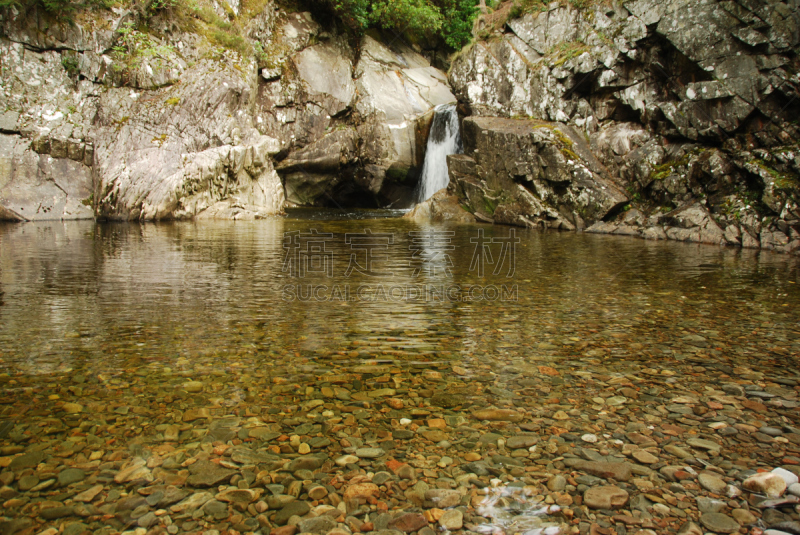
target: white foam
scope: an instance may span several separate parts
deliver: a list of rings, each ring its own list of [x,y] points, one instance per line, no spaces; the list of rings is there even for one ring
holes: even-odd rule
[[[436,107],[428,139],[423,167],[415,195],[416,202],[423,202],[429,199],[436,192],[447,187],[449,183],[448,169],[446,159],[448,155],[462,152],[462,148],[458,118],[455,104],[444,104]]]

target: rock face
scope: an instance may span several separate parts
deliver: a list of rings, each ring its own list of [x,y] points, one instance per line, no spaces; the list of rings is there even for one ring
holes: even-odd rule
[[[531,120],[524,120],[493,117],[468,117],[463,122],[464,155],[450,156],[448,162],[451,180],[467,206],[480,220],[493,220],[499,223],[531,227],[537,226],[568,229],[583,228],[584,221],[600,219],[627,201],[627,197],[605,175],[605,169],[590,151],[586,142],[578,132],[567,125]]]
[[[426,201],[418,204],[409,212],[403,217],[405,218],[420,222],[442,222],[446,221],[467,223],[474,222],[476,218],[459,205],[457,197],[451,194],[445,189],[438,192]]]
[[[260,85],[256,106],[259,130],[282,141],[286,154],[276,166],[285,183],[288,202],[307,205],[384,206],[391,204],[395,207],[407,205],[423,162],[425,142],[435,106],[456,101],[449,89],[445,74],[432,67],[425,58],[410,48],[397,42],[383,43],[380,34],[366,35],[360,40],[358,56],[345,38],[330,37],[309,17],[296,14],[289,17],[281,32],[288,69],[262,75],[269,80]],[[308,43],[324,38],[321,43],[308,47]],[[286,35],[295,35],[292,40],[286,40]]]
[[[28,220],[59,219],[83,219],[92,217],[91,201],[92,187],[92,179],[91,168],[80,161],[76,161],[65,157],[55,158],[47,154],[38,154],[21,136],[0,134],[0,219],[23,221]]]
[[[581,8],[553,3],[545,10],[506,20],[489,40],[478,40],[454,57],[447,77],[414,48],[374,32],[351,40],[347,34],[321,27],[308,13],[288,13],[269,2],[257,13],[245,13],[238,4],[200,0],[201,7],[236,20],[237,33],[219,41],[220,27],[195,17],[189,26],[176,25],[165,13],[147,16],[123,9],[82,11],[73,21],[58,20],[40,9],[0,9],[0,100],[0,219],[21,220],[87,218],[127,219],[208,218],[255,218],[280,212],[285,204],[407,207],[422,164],[434,106],[458,100],[466,154],[449,158],[451,191],[477,220],[522,226],[556,228],[800,252],[800,132],[798,128],[798,6],[792,2],[637,0]],[[150,29],[132,50],[120,53],[122,31],[136,31],[142,22]]]
[[[70,219],[91,218],[92,166],[92,146],[86,143],[87,128],[79,123],[92,114],[94,104],[92,87],[83,86],[74,88],[61,63],[61,55],[54,51],[37,52],[28,49],[21,43],[0,38],[0,62],[3,66],[3,75],[0,81],[0,96],[3,111],[0,115],[0,133],[0,219],[19,220]],[[65,40],[75,46],[90,46],[73,35],[61,35]],[[22,41],[34,46],[37,40],[47,38],[38,34]],[[27,35],[21,27],[17,36],[21,39]]]
[[[742,0],[710,2],[633,0],[609,6],[597,5],[581,9],[553,4],[546,10],[510,19],[491,39],[474,43],[454,59],[448,78],[464,114],[491,117],[521,117],[570,125],[606,171],[597,174],[613,182],[628,200],[624,210],[607,210],[593,199],[594,213],[582,218],[591,231],[667,239],[765,248],[789,252],[800,250],[798,127],[793,121],[800,109],[795,97],[800,80],[793,74],[800,38],[797,31],[798,9],[793,2],[753,3]],[[504,194],[519,200],[521,177],[531,175],[528,161],[506,159]],[[519,224],[518,214],[541,210],[527,207],[513,211],[512,219],[483,212],[497,222]],[[575,226],[570,214],[540,194],[537,199]],[[555,213],[538,220],[557,221]],[[572,139],[566,128],[558,129]]]
[[[260,13],[241,15],[236,6],[231,14],[212,1],[207,7],[225,16],[241,16],[234,46],[220,47],[219,28],[197,19],[187,30],[178,29],[168,14],[144,15],[120,10],[83,10],[75,21],[60,21],[42,10],[22,10],[12,7],[0,11],[0,62],[4,70],[0,90],[4,110],[0,115],[0,219],[19,220],[90,218],[134,220],[197,218],[255,218],[281,212],[286,202],[313,205],[399,206],[411,195],[421,164],[433,107],[455,101],[444,75],[410,47],[384,44],[378,34],[363,37],[357,47],[344,35],[323,31],[308,13],[286,13],[268,2]],[[134,31],[144,21],[151,33],[136,33],[136,45],[123,54],[118,47],[124,31]]]
[[[278,213],[283,207],[283,190],[269,158],[281,149],[278,141],[258,133],[240,113],[252,96],[248,81],[239,74],[235,66],[212,60],[198,62],[188,73],[185,82],[147,97],[123,88],[107,90],[100,98],[96,122],[100,124],[95,143],[96,190],[94,195],[97,216],[115,219],[161,219],[206,216],[241,217],[246,214]]]

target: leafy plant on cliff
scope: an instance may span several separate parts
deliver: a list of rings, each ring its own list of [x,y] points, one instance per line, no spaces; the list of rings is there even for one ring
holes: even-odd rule
[[[547,11],[547,3],[543,0],[515,0],[510,12],[509,13],[509,19],[517,18],[521,17],[527,13]]]
[[[321,5],[332,13],[347,26],[358,33],[362,32],[370,28],[379,28],[399,34],[407,34],[414,40],[422,40],[439,37],[451,48],[458,49],[471,39],[472,22],[477,12],[477,0],[322,0]]]
[[[477,13],[478,9],[473,0],[440,0],[440,6],[443,17],[443,22],[441,32],[442,37],[447,45],[454,50],[458,50],[470,42],[472,35],[473,20]]]
[[[116,60],[115,69],[127,75],[140,66],[143,61],[148,58],[162,58],[174,51],[171,46],[157,44],[149,34],[138,30],[132,22],[127,22],[118,29],[116,44],[112,49]]]
[[[262,61],[264,52],[259,42],[257,47],[252,46],[248,40],[243,37],[244,34],[238,21],[229,13],[229,20],[220,16],[207,6],[203,8],[195,8],[192,12],[192,16],[206,25],[196,25],[195,31],[203,35],[212,43],[237,52],[243,57],[254,55],[258,61]]]
[[[80,10],[90,8],[109,8],[115,4],[115,0],[82,0],[78,1],[72,0],[0,0],[0,8],[11,7],[20,8],[26,10],[38,7],[53,15],[67,20],[71,20],[73,14]]]
[[[800,185],[800,182],[796,176],[787,173],[783,173],[771,166],[766,161],[757,158],[750,161],[749,163],[753,164],[766,171],[773,180],[773,184],[776,189],[788,190],[795,189]]]
[[[79,61],[74,55],[70,55],[64,54],[61,61],[63,67],[69,76],[76,77],[80,72]]]

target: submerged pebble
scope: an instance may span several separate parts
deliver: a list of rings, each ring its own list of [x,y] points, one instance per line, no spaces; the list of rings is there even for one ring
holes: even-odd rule
[[[34,299],[20,303],[8,297],[21,289],[4,282],[0,352],[3,420],[0,424],[0,495],[3,499],[3,531],[34,533],[252,533],[290,535],[301,532],[340,535],[363,532],[432,534],[439,530],[506,535],[736,532],[750,526],[790,531],[800,519],[794,507],[800,492],[800,433],[796,319],[762,287],[742,279],[732,270],[685,278],[676,266],[668,276],[611,264],[584,263],[589,253],[571,236],[577,252],[557,263],[533,236],[525,237],[532,250],[518,265],[519,302],[452,303],[452,310],[413,304],[287,304],[256,283],[266,268],[245,262],[249,245],[241,235],[208,244],[202,230],[180,226],[197,281],[185,291],[146,283],[149,271],[135,272],[130,296],[92,279],[102,306],[86,317],[77,314],[85,298],[58,288],[69,309],[65,337]],[[49,321],[21,323],[6,311],[44,314]],[[166,257],[168,232],[155,228],[157,257]],[[185,280],[158,265],[156,280]],[[455,269],[469,264],[471,251],[455,254]],[[223,255],[213,244],[232,243],[241,251]],[[104,270],[121,269],[109,251]],[[337,222],[332,231],[356,231],[353,225]],[[667,264],[678,244],[669,244],[662,256]],[[639,263],[638,249],[618,252]]]

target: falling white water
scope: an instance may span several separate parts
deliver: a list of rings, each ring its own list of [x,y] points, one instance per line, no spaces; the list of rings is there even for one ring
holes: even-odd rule
[[[449,179],[446,159],[447,155],[461,153],[463,150],[455,104],[444,104],[436,107],[427,143],[425,158],[419,182],[415,192],[415,199],[417,203],[426,201],[438,191],[448,186]]]

